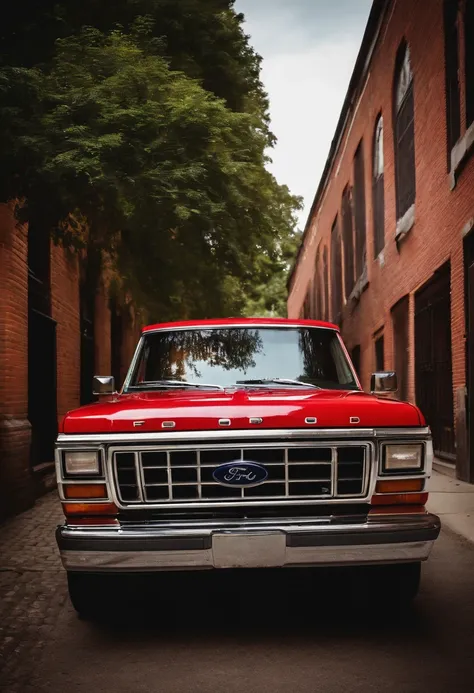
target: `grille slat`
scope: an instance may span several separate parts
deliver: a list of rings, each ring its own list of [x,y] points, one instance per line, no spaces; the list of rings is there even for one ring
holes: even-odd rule
[[[291,444],[255,448],[251,446],[228,448],[185,447],[172,449],[144,447],[139,450],[122,449],[114,451],[112,460],[119,500],[125,505],[141,503],[146,504],[161,504],[193,502],[257,502],[261,499],[266,500],[284,501],[289,499],[324,500],[339,498],[362,498],[366,493],[368,464],[370,457],[370,444],[347,445],[326,443],[318,445]],[[213,479],[213,469],[222,464],[240,460],[257,462],[266,468],[269,476],[264,483],[256,486],[241,488],[221,485]]]

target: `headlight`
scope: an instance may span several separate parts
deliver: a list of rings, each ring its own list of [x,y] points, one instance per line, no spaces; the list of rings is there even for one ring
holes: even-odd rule
[[[100,471],[99,451],[75,451],[73,452],[65,452],[64,457],[65,472],[69,475],[98,475]]]
[[[384,446],[383,464],[383,471],[389,472],[402,471],[420,471],[423,466],[423,444],[397,444],[395,445],[388,445]]]

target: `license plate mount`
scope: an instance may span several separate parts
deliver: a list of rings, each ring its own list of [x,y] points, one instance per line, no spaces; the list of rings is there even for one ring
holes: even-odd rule
[[[251,568],[280,567],[285,564],[286,544],[286,535],[282,532],[254,533],[223,533],[214,533],[212,540],[213,562],[215,568]]]

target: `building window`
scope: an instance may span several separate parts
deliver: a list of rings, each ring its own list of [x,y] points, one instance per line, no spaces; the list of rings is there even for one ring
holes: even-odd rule
[[[375,339],[375,370],[378,372],[384,371],[384,335],[382,334]]]
[[[358,145],[354,159],[354,214],[355,236],[355,262],[356,280],[362,275],[366,262],[366,214],[365,191],[364,165],[363,152],[363,145],[362,141]]]
[[[313,317],[318,320],[322,318],[322,306],[321,275],[322,270],[321,263],[321,255],[320,248],[318,248],[315,265],[315,273],[313,283]]]
[[[474,121],[474,3],[470,0],[465,3],[464,29],[465,43],[465,64],[466,86],[466,126],[468,129]]]
[[[359,379],[360,379],[361,371],[361,350],[360,345],[358,345],[353,348],[351,352],[351,358],[354,368]]]
[[[347,185],[343,193],[341,210],[342,218],[342,226],[344,257],[344,277],[345,293],[346,299],[349,297],[354,287],[355,280],[354,275],[354,253],[353,230],[352,208],[350,191]]]
[[[342,274],[341,239],[337,217],[333,224],[331,232],[331,275],[332,319],[335,324],[339,322],[342,310]]]
[[[460,95],[459,72],[459,44],[458,21],[458,0],[445,0],[444,7],[445,58],[446,102],[447,140],[448,172],[451,168],[451,151],[454,146],[460,137],[461,129]]]
[[[373,145],[373,204],[374,226],[374,256],[377,257],[384,248],[384,162],[383,139],[383,118],[380,114],[376,122]]]
[[[329,278],[328,255],[328,251],[326,245],[323,252],[323,271],[324,293],[324,320],[329,321]]]
[[[311,315],[311,288],[306,295],[303,307],[303,318],[306,319],[310,319]]]
[[[395,148],[396,182],[396,199],[397,219],[401,219],[414,203],[416,194],[415,155],[414,124],[414,100],[413,77],[411,66],[409,46],[405,43],[399,48],[396,64],[396,73],[394,93],[394,126]]]

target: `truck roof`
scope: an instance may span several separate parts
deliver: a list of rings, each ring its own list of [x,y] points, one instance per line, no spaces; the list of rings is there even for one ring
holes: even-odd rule
[[[179,328],[193,328],[219,326],[294,326],[319,327],[332,329],[339,331],[338,325],[328,322],[315,320],[301,319],[275,318],[246,318],[239,317],[235,318],[207,319],[152,324],[143,328],[142,332],[148,332],[162,329]]]

